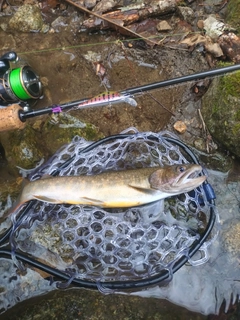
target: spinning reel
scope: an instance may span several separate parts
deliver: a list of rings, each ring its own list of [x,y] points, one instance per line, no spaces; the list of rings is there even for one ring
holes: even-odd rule
[[[10,62],[15,63],[18,61],[18,55],[12,51],[7,53],[0,57],[0,105],[6,106],[10,104],[24,102],[27,100],[40,98],[42,94],[42,86],[38,75],[34,72],[30,66],[26,65],[19,67],[11,68]]]

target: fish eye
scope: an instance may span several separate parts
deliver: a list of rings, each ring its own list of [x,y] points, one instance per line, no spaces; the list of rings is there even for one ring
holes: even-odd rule
[[[179,166],[178,169],[179,172],[183,172],[186,171],[186,167],[184,166]]]

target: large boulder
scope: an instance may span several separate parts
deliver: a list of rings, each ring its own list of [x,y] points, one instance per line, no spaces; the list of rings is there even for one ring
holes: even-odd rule
[[[209,89],[202,99],[202,112],[204,120],[210,132],[216,141],[218,142],[228,150],[239,157],[240,157],[240,111],[239,107],[240,103],[240,89],[239,85],[240,81],[240,71],[232,74],[228,74],[223,77],[214,79]]]
[[[44,23],[40,9],[37,5],[33,5],[27,4],[26,5],[20,6],[9,22],[9,25],[10,29],[23,32],[47,32],[49,28],[49,26]]]

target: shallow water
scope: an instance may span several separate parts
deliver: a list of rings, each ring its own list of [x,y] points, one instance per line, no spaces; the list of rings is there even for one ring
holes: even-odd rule
[[[179,319],[185,319],[189,318],[200,319],[206,319],[200,315],[189,313],[181,308],[172,307],[162,299],[166,299],[175,304],[193,311],[207,315],[212,314],[217,314],[224,300],[226,312],[229,307],[237,299],[236,295],[240,293],[240,288],[239,281],[240,277],[239,264],[239,230],[240,226],[239,211],[239,202],[240,182],[232,182],[226,185],[227,174],[209,170],[209,181],[212,185],[216,194],[216,204],[219,215],[219,220],[215,228],[215,234],[218,233],[217,237],[208,247],[209,261],[199,266],[185,265],[175,273],[173,279],[168,285],[161,288],[156,287],[133,294],[128,298],[124,294],[122,298],[112,295],[100,295],[86,291],[78,290],[63,294],[57,292],[54,299],[52,295],[39,298],[39,302],[43,304],[43,309],[37,301],[38,300],[28,301],[21,303],[14,308],[6,312],[6,316],[12,319],[28,319],[27,315],[34,314],[42,317],[46,314],[51,319],[55,319],[57,305],[61,298],[66,306],[72,306],[72,310],[69,313],[69,319],[75,319],[74,315],[80,307],[76,300],[83,301],[86,296],[88,301],[84,300],[84,306],[83,320],[88,313],[88,317],[99,314],[100,310],[102,319],[107,319],[108,310],[92,306],[91,311],[87,311],[88,302],[93,301],[106,304],[110,303],[113,311],[118,303],[137,307],[140,312],[146,315],[141,318],[135,309],[131,311],[132,319],[152,319],[153,315],[156,319],[162,319],[160,314],[165,314],[165,319],[173,319],[178,313]],[[55,287],[49,287],[48,281],[38,276],[38,273],[29,270],[25,278],[21,278],[25,284],[24,288],[12,278],[9,289],[18,288],[19,292],[27,296],[40,295],[49,290],[54,290]],[[150,306],[149,310],[142,300],[134,300],[132,296],[148,297],[146,303]],[[120,319],[122,315],[130,315],[129,310],[123,309],[120,314],[115,313]],[[45,305],[51,300],[51,312]],[[16,271],[15,266],[12,270],[12,276]],[[3,265],[0,270],[4,271]],[[141,304],[144,308],[139,308]],[[158,299],[149,299],[149,297],[154,298]],[[36,279],[33,281],[29,279]]]
[[[214,229],[218,233],[217,238],[212,242],[208,248],[209,259],[208,262],[198,266],[185,265],[174,275],[173,280],[169,285],[163,288],[156,287],[137,294],[141,296],[163,298],[194,311],[204,314],[217,314],[224,300],[226,304],[225,311],[227,311],[231,303],[235,302],[240,291],[239,247],[240,233],[240,219],[239,215],[240,211],[240,182],[236,182],[226,183],[228,174],[209,170],[209,176],[208,180],[213,187],[216,194],[216,204],[219,215],[219,221]]]

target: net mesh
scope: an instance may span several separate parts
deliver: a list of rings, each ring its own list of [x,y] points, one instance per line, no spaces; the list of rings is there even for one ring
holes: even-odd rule
[[[11,238],[12,247],[30,254],[44,262],[58,269],[74,275],[75,277],[92,281],[115,281],[134,280],[154,276],[164,269],[171,269],[171,264],[183,255],[187,255],[189,247],[198,239],[205,228],[208,221],[210,210],[203,188],[201,186],[191,192],[170,198],[149,205],[125,209],[103,209],[93,206],[71,205],[55,205],[36,201],[20,225],[15,225]],[[93,144],[79,137],[75,137],[71,143],[60,150],[46,163],[29,175],[30,179],[34,180],[46,174],[51,174],[64,165],[59,172],[60,176],[97,174],[109,170],[116,170],[187,163],[192,162],[188,155],[175,144],[168,141],[167,137],[173,137],[169,132],[155,133],[150,132],[140,133],[134,129],[134,133],[123,138],[110,140],[104,143],[96,144],[88,152],[83,149]],[[206,262],[207,257],[207,245],[204,245],[191,260],[194,265]]]

